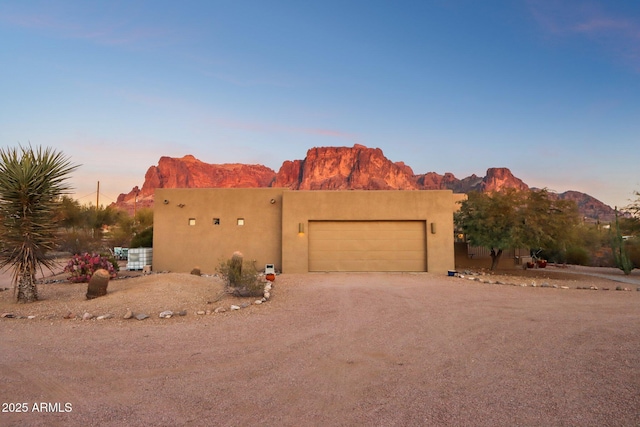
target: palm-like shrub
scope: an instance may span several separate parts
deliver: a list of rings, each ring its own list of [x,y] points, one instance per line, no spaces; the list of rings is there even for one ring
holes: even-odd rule
[[[0,253],[0,268],[9,267],[13,269],[12,279],[18,302],[31,302],[39,299],[35,279],[37,270],[45,267],[51,270],[55,265],[55,261],[46,256],[47,252],[53,249],[56,241],[57,222],[53,214],[61,196],[68,193],[71,188],[66,182],[70,173],[77,168],[61,153],[49,148],[24,147],[0,149],[0,237],[3,243]]]

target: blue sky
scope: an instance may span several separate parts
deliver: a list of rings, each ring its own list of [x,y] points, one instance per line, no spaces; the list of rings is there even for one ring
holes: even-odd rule
[[[39,145],[60,149],[81,167],[70,179],[81,201],[95,203],[96,182],[100,181],[101,204],[114,201],[117,195],[143,183],[145,171],[163,156],[181,157],[189,153],[207,163],[261,163],[277,171],[284,160],[303,159],[308,149],[317,146],[351,146],[356,143],[381,148],[392,161],[405,161],[416,173],[451,172],[458,178],[485,174],[488,167],[507,167],[529,185],[558,191],[575,190],[585,192],[614,207],[627,205],[640,184],[640,1],[505,0],[341,1],[24,1],[0,1],[0,146]]]

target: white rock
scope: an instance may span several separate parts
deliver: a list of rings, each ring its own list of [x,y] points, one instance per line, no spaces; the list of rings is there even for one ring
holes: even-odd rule
[[[34,319],[37,317],[34,315],[30,315],[26,317],[29,319]]]
[[[264,292],[264,297],[265,299],[269,299],[270,297],[270,293],[268,292]]]
[[[168,310],[161,312],[159,315],[160,318],[171,318],[173,314],[173,312],[169,310]]]
[[[97,320],[103,320],[110,319],[114,316],[111,314],[107,314],[99,316],[98,315]]]
[[[91,314],[87,312],[85,312],[82,317],[82,320],[91,320],[94,316]]]
[[[253,303],[257,305],[258,305],[262,304],[262,300],[257,300]]]
[[[197,311],[196,314],[197,315],[205,315],[205,311],[199,310],[201,311]]]
[[[231,305],[230,308],[232,310],[240,310],[240,307],[236,305]]]

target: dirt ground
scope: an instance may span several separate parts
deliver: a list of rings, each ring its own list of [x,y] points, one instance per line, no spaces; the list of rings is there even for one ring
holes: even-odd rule
[[[139,276],[110,281],[108,295],[89,301],[85,299],[86,284],[53,283],[39,285],[41,301],[28,305],[12,303],[12,291],[0,292],[0,313],[12,313],[15,318],[0,318],[0,426],[118,426],[125,425],[218,426],[368,425],[387,426],[640,426],[640,286],[590,275],[591,270],[553,268],[526,271],[506,269],[493,276],[467,265],[477,276],[462,272],[465,278],[427,273],[323,273],[277,276],[270,301],[230,312],[229,305],[255,302],[224,295],[219,278],[170,273],[146,275],[122,271],[121,276]],[[163,310],[186,311],[186,315],[161,320],[157,315]],[[128,309],[151,316],[143,321],[122,318]],[[110,320],[80,320],[85,311],[95,316],[114,314]],[[218,306],[228,309],[222,313],[212,313]],[[616,291],[616,286],[627,287],[632,291]],[[0,287],[9,283],[0,275]],[[594,286],[599,290],[576,289]]]

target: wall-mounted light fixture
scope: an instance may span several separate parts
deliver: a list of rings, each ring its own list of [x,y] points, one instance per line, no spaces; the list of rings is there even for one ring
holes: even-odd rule
[[[277,201],[273,198],[269,200],[271,201],[270,202],[271,204],[275,204],[276,202]]]
[[[300,234],[304,234],[304,223],[299,223],[298,229],[298,233]]]
[[[177,205],[180,209],[181,208],[186,207],[184,206],[186,205],[181,203]]]
[[[433,223],[433,222],[430,224],[431,234],[436,234],[436,223]]]
[[[167,204],[169,204],[169,200],[165,199],[164,199],[163,203],[166,205]]]

